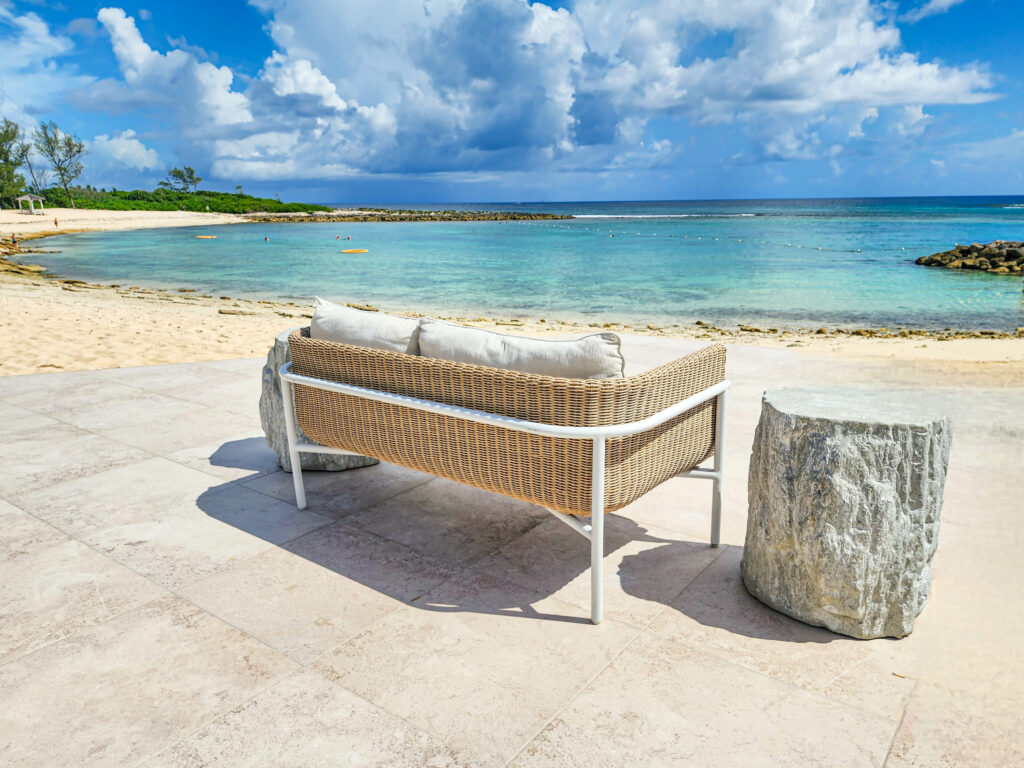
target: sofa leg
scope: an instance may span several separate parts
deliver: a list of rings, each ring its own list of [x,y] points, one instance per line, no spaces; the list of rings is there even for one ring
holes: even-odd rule
[[[725,417],[726,393],[722,392],[716,399],[715,440],[713,471],[712,506],[710,541],[712,547],[717,548],[720,543],[721,515],[721,491],[723,455],[724,449]]]
[[[297,434],[292,385],[289,381],[282,379],[281,384],[282,400],[285,419],[289,456],[297,508],[301,510],[306,508],[306,500],[301,465],[301,456],[297,448]]]
[[[603,567],[604,545],[604,466],[605,442],[604,438],[596,438],[593,442],[592,488],[591,530],[590,534],[591,546],[591,622],[598,625],[603,619]]]
[[[711,547],[716,548],[720,545],[721,510],[721,481],[717,478],[713,479],[712,498],[712,507],[711,520],[710,543]]]

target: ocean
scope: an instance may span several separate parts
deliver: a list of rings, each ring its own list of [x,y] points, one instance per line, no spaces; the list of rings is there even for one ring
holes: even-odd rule
[[[1024,198],[939,198],[572,203],[392,206],[396,207],[518,210],[572,214],[575,219],[513,222],[262,224],[75,234],[50,238],[40,244],[59,253],[37,256],[41,264],[65,276],[97,282],[196,289],[203,293],[308,301],[313,297],[449,316],[607,321],[637,324],[708,323],[810,328],[822,326],[1010,330],[1024,325],[1022,278],[916,266],[913,259],[963,243],[1024,239]],[[366,254],[342,254],[343,248],[366,248]],[[216,235],[217,239],[195,240],[195,234]]]

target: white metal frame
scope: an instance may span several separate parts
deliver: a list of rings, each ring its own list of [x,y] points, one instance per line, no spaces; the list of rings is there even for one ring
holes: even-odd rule
[[[295,374],[290,361],[280,368],[287,437],[297,508],[306,509],[306,500],[300,460],[301,453],[357,455],[350,451],[298,440],[293,388],[297,384],[538,435],[592,441],[592,509],[588,523],[575,516],[548,509],[551,514],[591,542],[591,621],[596,625],[603,619],[602,568],[604,553],[604,515],[605,441],[609,438],[625,436],[646,431],[716,397],[716,421],[715,448],[712,468],[695,468],[678,476],[712,480],[711,547],[718,547],[720,539],[722,463],[726,393],[732,383],[724,380],[645,419],[627,424],[595,427],[570,427],[544,424],[436,402]]]

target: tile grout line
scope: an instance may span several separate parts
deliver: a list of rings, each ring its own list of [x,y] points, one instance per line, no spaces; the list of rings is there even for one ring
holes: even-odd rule
[[[590,687],[595,680],[614,664],[623,653],[630,648],[641,635],[648,635],[649,622],[646,627],[637,627],[631,623],[625,621],[624,625],[630,627],[634,633],[613,658],[596,673],[548,719],[524,743],[509,760],[504,763],[505,768],[510,765],[547,729],[550,724]],[[713,565],[723,554],[725,550],[722,550],[684,586],[676,596],[680,595]],[[652,619],[659,615],[663,611],[659,611]],[[668,610],[667,604],[663,610]]]
[[[228,715],[236,709],[243,706],[295,674],[302,672],[305,668],[300,665],[298,669],[287,672],[258,690],[251,696],[233,705],[229,708],[218,712],[209,719],[203,722],[180,738],[150,753],[134,764],[138,766],[144,766],[146,762],[164,753],[187,740],[202,730]]]
[[[914,678],[914,683],[907,697],[899,719],[893,731],[893,735],[887,749],[885,758],[882,764],[882,768],[888,765],[890,757],[892,756],[892,751],[903,725],[910,702],[911,698],[916,691],[919,685],[919,680]]]
[[[635,641],[644,631],[627,624],[633,631],[632,635],[618,652],[580,687],[571,697],[548,718],[544,722],[503,765],[503,768],[507,768],[549,727],[551,723],[587,690],[604,672],[608,670]]]

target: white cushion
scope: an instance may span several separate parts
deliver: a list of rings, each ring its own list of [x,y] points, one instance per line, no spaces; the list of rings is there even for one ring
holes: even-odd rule
[[[572,340],[542,340],[498,333],[482,329],[462,326],[427,318],[421,320],[419,341],[422,356],[555,377],[587,379],[618,378],[624,376],[624,360],[621,353],[619,336],[611,333],[599,333]]]
[[[419,355],[418,335],[420,318],[405,318],[377,312],[367,311],[341,306],[316,297],[310,333],[311,338],[414,355]]]

